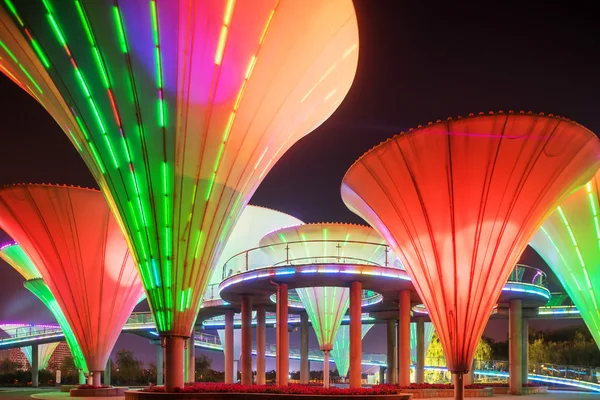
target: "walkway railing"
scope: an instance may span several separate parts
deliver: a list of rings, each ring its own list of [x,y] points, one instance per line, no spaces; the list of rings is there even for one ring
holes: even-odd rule
[[[278,243],[254,248],[238,253],[225,262],[222,268],[222,280],[243,272],[268,267],[314,264],[351,264],[385,266],[392,266],[403,269],[403,268],[387,244],[346,240],[303,240]]]
[[[507,281],[512,282],[525,283],[542,287],[547,288],[547,275],[540,269],[523,264],[516,264]]]
[[[530,362],[528,365],[528,374],[564,379],[582,381],[598,384],[600,373],[600,367],[552,364],[544,363],[534,363]],[[473,366],[476,373],[484,375],[488,373],[496,372],[509,373],[509,361],[499,360],[475,360]],[[428,367],[446,367],[446,362],[444,358],[427,358],[426,363]]]

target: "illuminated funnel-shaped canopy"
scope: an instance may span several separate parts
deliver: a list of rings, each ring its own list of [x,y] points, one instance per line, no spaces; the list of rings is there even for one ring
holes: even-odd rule
[[[0,246],[0,258],[10,265],[14,269],[26,280],[41,278],[40,273],[26,253],[14,242],[10,242]]]
[[[230,258],[241,252],[258,247],[260,239],[269,232],[289,226],[302,224],[304,222],[292,216],[272,209],[256,206],[248,205],[243,211],[226,243],[212,276],[210,284],[218,285],[223,279],[223,267]],[[269,256],[260,251],[256,251],[249,254],[248,260],[250,269],[258,267],[262,267],[269,264]],[[229,263],[225,273],[226,276],[243,268],[245,269],[245,257],[237,257]]]
[[[124,324],[143,293],[143,288],[125,240],[102,194],[98,191],[88,189],[42,185],[19,185],[0,190],[0,228],[16,240],[37,268],[54,296],[74,334],[85,358],[90,371],[102,371]]]
[[[385,263],[387,247],[383,238],[370,227],[352,224],[334,223],[314,223],[287,227],[269,233],[260,240],[260,245],[266,247],[262,250],[273,257],[274,265],[326,263],[372,264],[381,265]],[[349,307],[349,289],[341,287],[315,287],[313,288],[296,288],[297,292],[311,321],[319,342],[321,350],[326,351],[333,349],[333,342],[342,319]]]
[[[309,317],[318,340],[321,351],[329,351],[333,349],[334,340],[342,319],[349,307],[349,289],[341,287],[316,287],[312,288],[297,288],[296,290]]]
[[[334,360],[339,376],[343,377],[347,376],[349,368],[349,356],[350,350],[349,346],[350,342],[350,329],[349,325],[341,325],[339,328],[335,337],[333,348],[330,353]],[[374,325],[372,324],[363,324],[361,338],[363,338]]]
[[[88,369],[84,355],[78,343],[75,335],[60,306],[46,283],[41,279],[34,279],[24,282],[24,286],[41,300],[52,313],[63,332],[73,358],[75,366],[79,369],[87,373]]]
[[[127,235],[161,334],[188,337],[215,263],[241,211],[261,181],[286,150],[328,118],[343,100],[354,78],[358,57],[358,28],[352,0],[282,0],[248,1],[153,0],[110,2],[92,0],[6,2],[0,13],[0,54],[4,73],[37,99],[63,128],[90,168]]]
[[[411,364],[416,364],[417,360],[417,323],[410,323],[410,344]],[[424,322],[424,354],[427,354],[429,346],[433,337],[434,331],[434,325],[430,322]]]
[[[285,264],[339,263],[350,264],[384,265],[386,261],[386,252],[387,246],[384,239],[371,227],[359,225],[342,223],[312,223],[308,224],[287,227],[269,233],[260,240],[260,246],[266,246],[264,251],[271,255],[275,263]],[[390,262],[393,256],[388,255]]]
[[[600,209],[599,196],[600,172],[584,186],[572,194],[548,217],[529,243],[533,247],[552,269],[558,278],[582,316],[597,344],[600,344],[600,276],[600,226],[599,215]]]
[[[15,243],[10,243],[0,247],[0,257],[21,274],[26,280],[23,285],[41,300],[51,312],[64,333],[66,341],[72,354],[75,366],[87,373],[86,362],[72,330],[67,321],[60,307],[56,301],[52,293],[41,277],[41,275],[31,260],[19,245]]]
[[[38,369],[45,369],[47,366],[51,356],[56,348],[60,342],[56,342],[54,343],[50,343],[38,345]],[[22,347],[21,349],[25,355],[30,365],[32,365],[32,346]]]
[[[459,374],[469,370],[475,350],[490,314],[513,267],[544,218],[570,191],[590,180],[599,166],[600,145],[595,135],[580,125],[563,118],[529,114],[492,114],[434,123],[394,137],[376,147],[361,157],[348,171],[343,180],[341,191],[344,202],[353,211],[364,218],[384,236],[402,261],[427,309],[441,341],[448,363],[449,370]]]

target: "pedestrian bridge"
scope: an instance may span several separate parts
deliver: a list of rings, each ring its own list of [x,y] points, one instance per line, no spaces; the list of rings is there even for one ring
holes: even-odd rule
[[[530,363],[528,379],[533,382],[546,383],[550,385],[559,385],[592,391],[600,392],[600,386],[597,382],[600,375],[600,368],[543,364],[536,364]],[[0,350],[61,341],[65,338],[60,327],[52,325],[18,325],[10,326],[6,325],[1,329],[13,337],[7,338],[0,338]],[[154,320],[150,312],[132,313],[122,331],[132,333],[149,338],[157,338],[158,334],[155,328]],[[509,361],[489,361],[475,361],[475,375],[503,378],[508,378]],[[195,347],[203,349],[217,351],[224,351],[218,335],[213,335],[202,332],[195,332]],[[363,354],[362,365],[367,366],[386,367],[386,354]],[[447,372],[444,360],[427,359],[428,364],[425,369],[431,371]],[[316,349],[309,349],[309,361],[323,362],[323,353]],[[300,348],[290,347],[289,355],[291,359],[300,360]],[[276,346],[267,344],[266,357],[276,357]],[[570,317],[574,314],[572,307],[567,305]],[[300,321],[291,320],[291,324],[295,324]],[[252,354],[257,354],[255,348]],[[292,320],[296,316],[289,316]],[[267,326],[269,321],[267,316]]]

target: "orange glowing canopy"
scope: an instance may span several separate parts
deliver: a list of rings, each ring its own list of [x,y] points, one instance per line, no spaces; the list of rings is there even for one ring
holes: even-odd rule
[[[18,185],[0,190],[0,227],[16,240],[38,268],[41,275],[56,298],[80,346],[90,371],[102,371],[124,324],[143,293],[143,288],[125,240],[101,192],[88,189],[42,185]]]
[[[520,255],[543,220],[571,191],[591,178],[599,166],[600,145],[595,135],[584,127],[564,118],[511,112],[440,121],[394,137],[376,147],[364,155],[348,170],[341,187],[342,197],[348,207],[367,221],[385,237],[403,263],[425,305],[438,333],[451,371],[457,373],[468,371],[478,342],[503,286]]]

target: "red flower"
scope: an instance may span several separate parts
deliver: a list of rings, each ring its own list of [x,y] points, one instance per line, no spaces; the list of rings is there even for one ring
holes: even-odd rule
[[[78,385],[77,389],[99,389],[110,388],[110,386],[105,385],[101,385],[97,386],[86,384],[82,384],[84,385]]]

